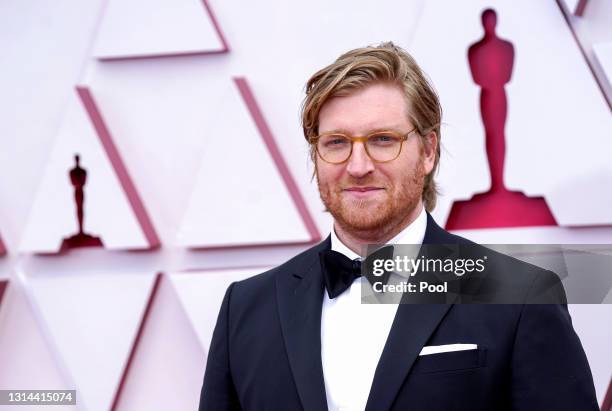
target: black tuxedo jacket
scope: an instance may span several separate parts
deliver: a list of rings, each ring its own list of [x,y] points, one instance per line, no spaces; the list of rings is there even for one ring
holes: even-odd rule
[[[365,411],[390,410],[496,410],[562,410],[575,411],[598,410],[592,378],[585,354],[574,330],[565,304],[466,305],[462,304],[400,304],[374,376]],[[328,239],[270,271],[230,285],[223,300],[209,352],[199,406],[200,411],[245,410],[314,411],[327,410],[321,355],[321,317],[324,286],[318,253],[331,246]],[[514,289],[522,289],[526,301],[537,285],[551,279],[544,271],[513,259],[514,276],[496,282],[502,287],[509,280]],[[424,244],[455,244],[469,241],[442,230],[429,215]],[[423,346],[473,342],[479,349],[418,356]]]

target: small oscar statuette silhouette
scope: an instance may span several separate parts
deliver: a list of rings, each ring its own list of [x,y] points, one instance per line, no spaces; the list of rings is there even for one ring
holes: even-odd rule
[[[102,247],[103,243],[99,237],[93,236],[84,232],[84,202],[85,198],[84,187],[86,183],[87,175],[87,171],[80,166],[80,157],[77,153],[75,156],[75,167],[70,170],[69,175],[71,183],[74,188],[74,195],[78,225],[78,232],[72,236],[68,237],[63,240],[61,249],[63,250],[82,247]]]
[[[514,62],[514,47],[511,42],[499,38],[496,33],[497,14],[493,9],[487,9],[482,14],[482,23],[485,33],[482,39],[469,47],[468,54],[469,64],[474,82],[481,87],[480,102],[480,109],[486,135],[486,150],[491,179],[491,187],[488,192],[477,194],[467,201],[456,201],[453,205],[446,224],[446,229],[467,229],[491,227],[538,226],[557,225],[543,197],[529,197],[521,192],[508,190],[504,184],[503,177],[505,157],[505,127],[507,112],[507,99],[504,86],[510,81]]]

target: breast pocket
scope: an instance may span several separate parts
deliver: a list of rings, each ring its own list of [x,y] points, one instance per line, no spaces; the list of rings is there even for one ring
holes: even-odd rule
[[[425,373],[451,371],[466,370],[474,369],[486,366],[486,354],[487,352],[485,347],[480,347],[475,349],[447,352],[432,354],[418,356],[412,368],[412,372],[417,373]]]

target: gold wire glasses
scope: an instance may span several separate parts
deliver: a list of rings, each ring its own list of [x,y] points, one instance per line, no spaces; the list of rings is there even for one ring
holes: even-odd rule
[[[406,133],[401,133],[393,130],[373,132],[365,136],[351,136],[343,133],[335,132],[325,133],[317,136],[311,139],[310,143],[315,145],[316,151],[322,160],[328,163],[335,164],[340,164],[346,162],[351,156],[355,142],[363,143],[367,154],[374,162],[383,163],[393,161],[400,155],[403,143],[417,128],[414,128]]]

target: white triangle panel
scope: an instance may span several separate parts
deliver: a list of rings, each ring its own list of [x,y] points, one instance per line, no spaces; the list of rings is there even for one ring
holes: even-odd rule
[[[513,43],[515,51],[512,79],[506,86],[508,109],[505,131],[506,142],[505,184],[508,189],[521,191],[530,196],[544,196],[559,225],[588,225],[612,223],[612,192],[604,192],[601,187],[612,185],[612,170],[608,153],[612,152],[612,117],[607,104],[576,43],[557,3],[505,0],[493,3],[483,0],[451,3],[435,0],[426,3],[410,49],[417,61],[433,81],[441,98],[444,115],[443,122],[456,129],[457,133],[442,135],[442,144],[448,151],[442,153],[440,179],[443,195],[435,215],[441,223],[446,220],[452,201],[483,191],[489,172],[484,148],[485,138],[480,116],[479,100],[480,88],[472,81],[467,54],[468,47],[482,38],[481,12],[491,6],[497,13],[496,33],[501,38]],[[451,156],[451,163],[444,165]]]
[[[54,145],[49,155],[48,162],[33,202],[28,220],[22,237],[20,252],[56,253],[60,250],[63,239],[71,236],[78,231],[78,224],[74,189],[70,181],[69,172],[75,165],[75,154],[80,154],[80,166],[87,171],[87,179],[84,188],[84,232],[99,237],[106,249],[137,249],[148,248],[152,245],[141,225],[132,205],[94,127],[87,111],[76,93],[70,99],[67,112]]]
[[[190,247],[238,246],[242,245],[308,242],[313,240],[281,174],[236,85],[228,81],[227,86],[217,103],[216,114],[203,138],[205,142],[200,170],[176,240],[180,245]]]
[[[581,0],[562,0],[565,5],[568,9],[569,10],[573,12],[576,8],[580,1]]]
[[[63,390],[76,389],[68,380],[62,369],[61,362],[57,357],[34,313],[28,298],[21,285],[12,280],[10,285],[7,289],[0,307],[0,368],[0,389]],[[84,409],[79,406],[54,406],[53,409],[62,410],[77,410]],[[29,406],[14,407],[20,410],[37,410],[41,407]],[[77,404],[80,399],[77,395]]]
[[[224,52],[228,49],[214,16],[205,0],[110,0],[107,4],[96,42],[94,56],[105,59],[132,58],[183,54]]]
[[[221,304],[226,291],[230,284],[263,272],[269,268],[250,268],[246,269],[238,269],[211,271],[199,271],[171,274],[170,279],[189,318],[203,348],[208,351]]]
[[[205,354],[201,347],[188,319],[168,279],[164,275],[155,294],[152,306],[147,316],[141,336],[130,366],[115,409],[119,411],[144,410],[151,411],[182,410],[195,410],[198,406],[200,390],[203,379],[205,362]]]
[[[517,53],[512,83],[508,86],[510,109],[506,130],[507,148],[507,184],[509,188],[519,188],[529,195],[544,194],[559,225],[597,225],[612,224],[612,191],[602,191],[600,187],[612,185],[612,167],[608,153],[612,152],[612,119],[608,105],[559,8],[543,2],[534,3],[523,0],[519,9],[513,3],[505,8],[509,20],[506,24],[508,36],[514,42]],[[522,30],[513,26],[521,19],[528,30]]]
[[[91,80],[95,87],[96,101],[107,123],[119,150],[127,160],[125,164],[165,245],[173,245],[199,169],[207,126],[217,106],[217,82],[227,76],[208,59],[202,59],[201,64],[173,64],[167,60],[145,65],[140,62],[126,62],[119,64],[106,64],[94,65],[100,72]],[[145,145],[142,136],[147,136]]]
[[[576,11],[579,5],[583,0],[562,0],[563,5],[565,6],[569,13],[570,13],[574,14]]]
[[[579,337],[589,363],[593,377],[596,392],[599,404],[603,405],[604,399],[611,382],[612,358],[610,354],[610,348],[612,345],[612,328],[605,325],[609,323],[612,316],[612,304],[569,304],[568,307],[572,320],[572,324]]]
[[[54,344],[77,388],[80,402],[90,411],[110,409],[120,382],[151,293],[155,276],[150,273],[116,273],[57,274],[31,277],[28,282],[31,294],[52,336]]]

